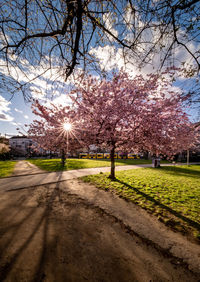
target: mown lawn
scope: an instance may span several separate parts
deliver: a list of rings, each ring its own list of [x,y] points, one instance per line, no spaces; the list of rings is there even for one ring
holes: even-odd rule
[[[10,176],[12,173],[14,169],[14,167],[16,163],[15,161],[0,161],[0,178]]]
[[[110,190],[118,195],[135,203],[153,213],[157,215],[161,221],[163,221],[168,225],[170,225],[174,228],[183,231],[188,229],[188,227],[192,230],[196,237],[200,237],[200,165],[190,165],[192,166],[163,167],[158,169],[152,168],[143,168],[134,170],[122,171],[116,173],[116,181],[112,181],[107,177],[108,175],[103,174],[88,176],[82,178],[84,181],[93,183],[98,187],[106,190]]]
[[[31,159],[27,161],[29,161],[34,164],[40,168],[44,170],[51,171],[70,170],[86,168],[103,167],[110,166],[110,160],[102,159],[97,160],[95,159],[68,159],[66,163],[64,168],[62,168],[60,159]],[[124,160],[118,159],[120,160],[116,160],[116,165],[123,165],[142,164],[146,164],[151,163],[151,160],[137,159],[130,159]]]

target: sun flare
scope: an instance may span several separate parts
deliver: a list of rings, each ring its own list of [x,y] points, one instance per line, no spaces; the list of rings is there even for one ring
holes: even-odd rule
[[[72,124],[67,122],[63,124],[63,126],[64,130],[69,131],[72,129]]]

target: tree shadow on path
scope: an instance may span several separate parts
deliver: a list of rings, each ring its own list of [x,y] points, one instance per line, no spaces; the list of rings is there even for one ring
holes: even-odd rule
[[[19,220],[13,224],[10,224],[7,217],[4,221],[6,227],[1,228],[0,232],[1,236],[6,235],[5,238],[4,244],[1,244],[1,251],[0,260],[1,264],[0,271],[0,281],[6,281],[8,276],[16,262],[23,256],[23,252],[28,249],[30,245],[38,234],[39,230],[43,230],[42,243],[40,246],[40,257],[34,281],[42,281],[41,273],[41,269],[43,265],[46,248],[46,244],[48,228],[49,216],[52,208],[51,205],[54,200],[59,194],[59,181],[62,176],[62,172],[59,176],[58,182],[52,192],[49,193],[48,201],[46,202],[45,207],[39,209],[37,204],[33,206],[26,208],[26,202],[30,199],[27,199],[31,197],[31,193],[16,200],[17,203],[12,208],[12,201],[9,209],[9,205],[0,211],[4,214],[13,208],[14,212],[10,218],[10,222],[12,222],[12,218],[18,216]],[[25,231],[25,235],[23,237],[23,230],[26,230],[30,222],[32,222],[32,218],[34,218],[34,222],[30,225],[29,232]],[[8,258],[4,261],[5,257],[4,257],[7,251],[11,252]],[[16,192],[16,190],[10,190],[9,193]],[[20,233],[21,241],[18,237]],[[26,188],[18,189],[19,190],[23,190]],[[35,188],[31,187],[31,191]],[[23,214],[21,213],[24,208]],[[43,185],[43,186],[45,190],[45,185]],[[16,243],[17,239],[19,241]]]

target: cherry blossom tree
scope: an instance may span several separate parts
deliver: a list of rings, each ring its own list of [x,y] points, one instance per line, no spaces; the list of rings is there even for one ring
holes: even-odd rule
[[[42,105],[36,100],[33,106],[33,112],[42,120],[35,120],[30,126],[29,133],[41,148],[55,151],[59,149],[62,154],[62,162],[64,166],[68,141],[71,148],[78,148],[94,144],[105,147],[110,150],[111,160],[111,169],[110,178],[115,179],[115,161],[114,157],[116,150],[126,150],[142,151],[146,150],[156,155],[163,154],[169,156],[190,148],[195,141],[195,134],[187,115],[183,110],[183,99],[180,92],[172,88],[169,78],[171,72],[163,73],[163,77],[153,74],[149,75],[145,78],[140,75],[130,79],[126,73],[122,72],[118,74],[114,74],[111,80],[99,80],[91,76],[81,82],[78,87],[69,94],[73,102],[73,107],[65,106],[57,106],[53,105],[49,108]],[[65,129],[66,122],[71,124],[75,130],[70,131],[70,138],[67,138],[69,133]]]
[[[163,154],[170,156],[182,150],[190,147],[194,139],[194,135],[191,125],[187,116],[183,109],[183,100],[180,93],[172,89],[168,79],[161,78],[157,75],[150,75],[146,78],[140,75],[131,80],[126,73],[122,73],[113,76],[111,81],[104,80],[100,81],[92,77],[86,80],[82,81],[82,85],[71,93],[71,97],[74,101],[77,107],[77,117],[82,124],[82,127],[86,133],[84,141],[89,144],[95,144],[107,147],[110,151],[111,157],[111,169],[110,178],[115,179],[115,162],[114,155],[116,150],[132,150],[136,151],[147,150],[156,155]]]
[[[34,101],[32,107],[33,113],[40,118],[32,122],[29,126],[28,133],[31,138],[35,144],[35,148],[40,149],[49,150],[55,152],[60,152],[62,166],[64,167],[68,150],[68,149],[72,150],[80,148],[81,144],[81,140],[78,139],[78,130],[75,130],[76,126],[76,121],[74,120],[75,112],[71,110],[69,106],[56,106],[51,104],[50,108],[39,103],[39,101]]]

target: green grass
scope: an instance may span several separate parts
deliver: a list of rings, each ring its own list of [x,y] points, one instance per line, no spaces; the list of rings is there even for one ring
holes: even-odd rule
[[[15,161],[0,161],[0,178],[10,176],[12,173],[14,169],[14,167],[16,163]]]
[[[97,160],[95,159],[68,159],[66,164],[64,168],[62,168],[60,159],[31,159],[27,161],[29,161],[37,166],[42,169],[48,171],[72,170],[77,169],[88,168],[103,167],[110,166],[110,160],[102,159]],[[120,160],[116,160],[116,165],[123,165],[142,164],[146,164],[151,163],[151,160],[137,159],[130,159],[124,160],[118,159]]]
[[[200,166],[196,165],[190,165],[192,166],[163,167],[158,169],[152,168],[144,168],[132,170],[116,172],[116,181],[113,181],[108,178],[108,174],[103,174],[88,176],[82,178],[84,181],[93,183],[98,187],[106,190],[110,190],[118,195],[135,203],[152,213],[156,214],[159,218],[159,219],[172,227],[181,231],[192,230],[196,236],[200,238]]]

